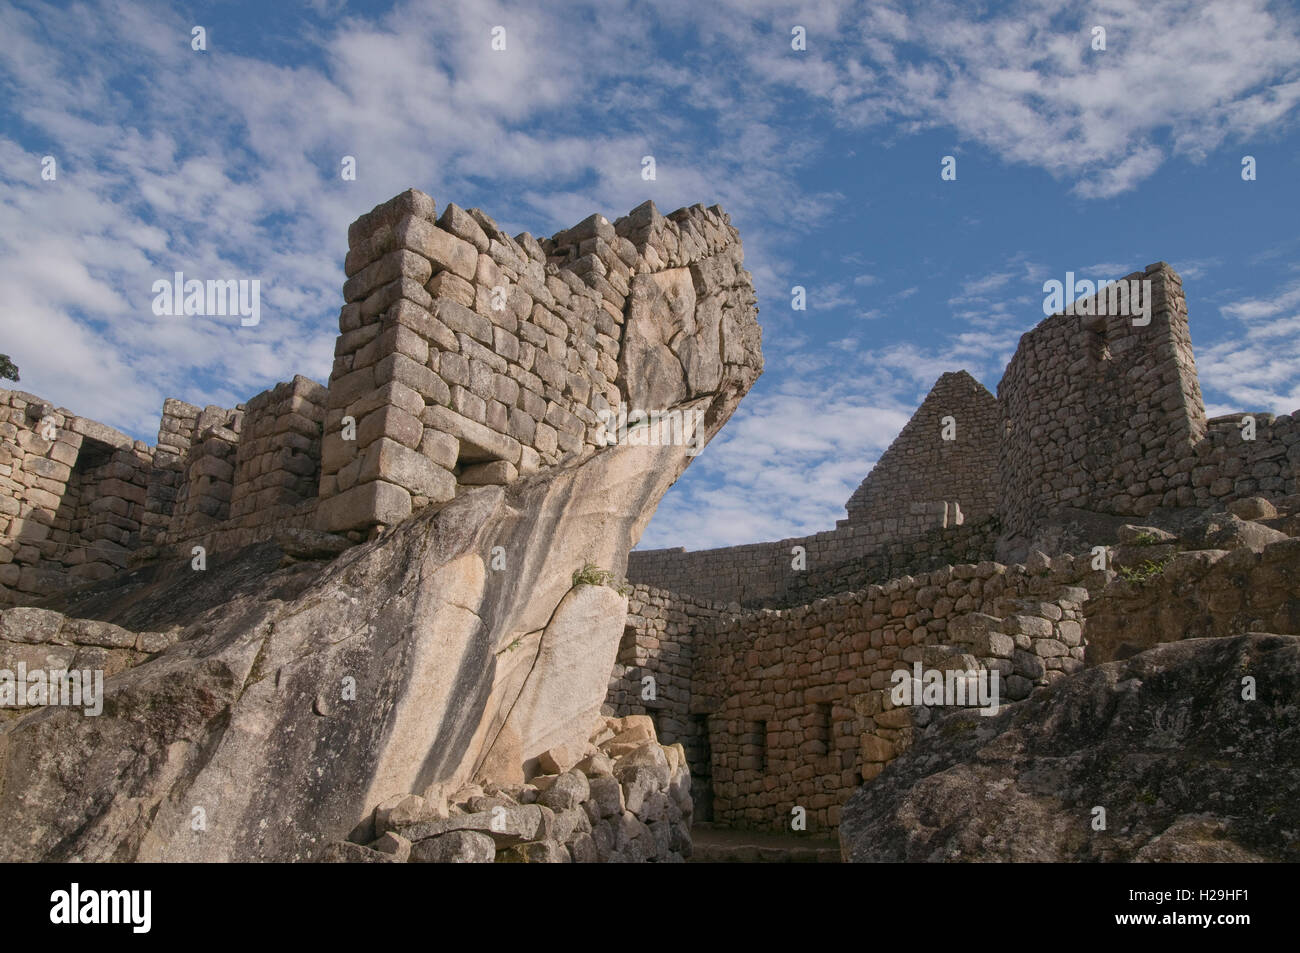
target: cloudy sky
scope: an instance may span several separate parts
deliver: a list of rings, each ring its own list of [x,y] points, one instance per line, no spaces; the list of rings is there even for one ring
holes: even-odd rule
[[[198,3],[98,2],[55,4],[8,0],[0,11],[0,348],[21,367],[20,387],[153,443],[164,397],[231,406],[298,372],[326,381],[337,327],[348,222],[408,186],[491,214],[509,231],[549,235],[599,210],[612,220],[649,197],[665,212],[695,202],[723,204],[740,230],[759,294],[767,370],[724,431],[665,498],[641,545],[722,546],[830,529],[845,501],[942,372],[965,367],[993,391],[1020,334],[1042,319],[1043,282],[1068,272],[1109,280],[1164,259],[1184,276],[1196,355],[1210,413],[1300,409],[1300,16],[1293,5],[1258,2],[932,3],[619,2],[589,4],[328,0]],[[262,320],[154,316],[152,283],[179,270],[200,278],[259,278]],[[791,310],[792,286],[807,288],[808,309]],[[342,156],[356,157],[356,181],[341,178]],[[641,178],[642,156],[655,156],[656,181]],[[943,157],[955,158],[956,180],[941,180]],[[192,49],[193,27],[205,28],[207,50]],[[506,50],[492,50],[493,28],[505,27]],[[1256,179],[1242,179],[1244,156],[1255,157]],[[42,178],[44,157],[54,156],[57,178]]]

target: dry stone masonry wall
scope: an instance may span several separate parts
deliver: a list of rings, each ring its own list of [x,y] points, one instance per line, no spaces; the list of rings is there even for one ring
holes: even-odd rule
[[[967,558],[1021,559],[1033,548],[1060,550],[1061,526],[1077,521],[1117,525],[1160,509],[1221,507],[1256,494],[1275,501],[1300,491],[1300,423],[1294,415],[1236,414],[1207,421],[1196,371],[1181,279],[1164,261],[1121,279],[1144,290],[1121,310],[1103,292],[1043,321],[1023,335],[993,397],[966,372],[943,374],[914,416],[845,505],[849,515],[831,532],[777,542],[690,552],[680,549],[633,552],[628,565],[631,580],[716,601],[752,606],[789,604],[824,591],[821,580],[839,577],[853,584],[886,579],[896,567],[907,571],[906,560],[885,558],[889,548],[927,536],[924,546],[933,549],[936,530],[953,535],[953,549],[962,549],[965,524],[993,517],[1001,535],[995,548],[967,552]],[[793,568],[792,547],[806,548],[806,570]],[[953,440],[944,440],[944,424],[950,416]],[[1097,315],[1105,298],[1110,314]]]
[[[138,546],[145,509],[151,452],[146,445],[110,428],[51,406],[36,396],[19,391],[0,391],[0,605],[35,599],[69,587],[105,578],[124,568],[132,551]]]
[[[942,374],[916,412],[845,505],[850,523],[893,518],[906,504],[956,501],[967,520],[993,515],[997,506],[997,478],[999,433],[1001,414],[997,399],[965,371]]]
[[[711,392],[727,378],[752,380],[755,370],[747,365],[749,323],[740,320],[753,306],[737,233],[721,209],[696,206],[663,218],[649,202],[612,224],[599,215],[541,242],[524,232],[512,239],[481,211],[448,205],[438,217],[432,199],[413,190],[377,208],[352,225],[336,357],[329,388],[321,484],[321,529],[351,531],[396,522],[423,506],[453,498],[458,486],[509,483],[523,473],[605,445],[604,414],[665,409],[686,399],[680,368],[691,392]],[[655,316],[666,302],[677,319],[665,335]]]
[[[790,830],[792,809],[804,808],[809,830],[826,830],[839,824],[839,807],[856,787],[870,779],[903,748],[900,715],[876,720],[893,673],[919,662],[927,669],[998,670],[1003,700],[1025,697],[1034,686],[1083,664],[1082,630],[1077,620],[1088,590],[1077,586],[1073,564],[1037,577],[1024,568],[988,563],[944,568],[786,610],[759,610],[721,618],[697,638],[690,710],[707,722],[713,818],[733,826]]]
[[[611,675],[607,700],[608,710],[619,716],[638,715],[650,717],[660,739],[682,745],[692,778],[696,778],[697,808],[703,810],[702,818],[709,819],[710,775],[711,771],[706,724],[689,710],[695,664],[695,635],[698,624],[716,619],[726,612],[723,606],[638,584],[630,593],[625,631]]]
[[[862,522],[845,521],[837,530],[779,541],[689,552],[682,549],[635,551],[629,557],[629,578],[645,584],[718,602],[735,602],[747,606],[783,604],[808,587],[807,575],[813,571],[821,579],[850,563],[861,565],[877,559],[883,566],[888,551],[900,558],[916,540],[918,553],[933,549],[933,533],[962,525],[963,515],[954,503],[905,503],[900,514]],[[795,568],[797,560],[807,568]],[[796,546],[803,550],[801,560]]]
[[[325,862],[416,863],[681,863],[691,856],[692,782],[681,745],[660,745],[649,717],[633,715],[601,719],[589,744],[579,749],[548,752],[542,758],[544,770],[526,783],[469,785],[447,799],[398,794],[377,807],[367,828],[350,840],[329,845],[318,860]]]
[[[603,446],[620,411],[661,411],[698,392],[744,393],[761,370],[753,296],[737,232],[719,207],[692,206],[663,217],[649,201],[613,223],[596,214],[551,238],[509,237],[484,212],[448,204],[438,215],[432,197],[411,189],[362,216],[351,227],[335,361],[328,388],[298,375],[231,409],[166,400],[154,448],[19,391],[0,391],[0,605],[30,602],[140,562],[238,548],[284,533],[335,532],[356,543],[428,505],[448,501],[463,487],[510,483],[521,474]],[[689,430],[660,436],[688,440]],[[660,328],[665,307],[673,319]]]

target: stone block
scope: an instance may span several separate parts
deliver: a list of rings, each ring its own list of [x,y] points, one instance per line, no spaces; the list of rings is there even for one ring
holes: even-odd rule
[[[478,250],[469,243],[419,217],[409,216],[398,222],[394,229],[395,242],[399,247],[409,249],[429,260],[437,270],[447,269],[467,281],[473,279],[478,263]]]
[[[518,477],[518,469],[512,464],[503,460],[495,461],[467,466],[461,473],[459,482],[464,485],[501,485],[511,483]]]
[[[406,277],[422,285],[428,281],[432,272],[432,266],[427,259],[404,248],[397,248],[366,267],[346,281],[343,289],[345,301],[352,303],[361,301],[377,289],[399,278]]]
[[[366,448],[358,479],[363,487],[370,481],[382,480],[404,488],[412,494],[426,497],[438,503],[455,497],[456,481],[451,473],[417,451],[386,437],[382,437]]]
[[[428,406],[422,417],[425,426],[450,435],[458,440],[460,447],[458,458],[462,463],[487,462],[500,459],[517,465],[521,454],[521,446],[517,440],[491,430],[484,425],[464,417],[449,408],[438,406]]]
[[[895,755],[895,747],[889,741],[872,734],[863,734],[860,741],[860,749],[863,762],[889,762]]]
[[[411,495],[406,489],[383,481],[377,480],[356,486],[334,497],[322,500],[317,510],[317,527],[328,532],[362,529],[376,523],[392,525],[409,516],[412,510]]]
[[[379,334],[376,349],[376,358],[380,359],[394,353],[399,353],[410,358],[418,364],[426,365],[429,355],[429,344],[423,335],[399,323],[392,323]]]
[[[410,189],[377,206],[369,212],[359,217],[349,226],[348,235],[349,247],[356,247],[385,226],[392,227],[408,216],[416,216],[431,222],[436,221],[436,208],[433,198],[419,190]]]
[[[456,301],[448,298],[440,298],[433,302],[430,312],[433,318],[439,321],[452,331],[465,334],[487,347],[492,347],[494,329],[490,321]],[[458,348],[447,348],[447,350],[455,350]]]
[[[357,446],[364,448],[382,437],[386,437],[410,448],[418,447],[425,430],[420,419],[395,406],[389,405],[371,412],[362,419],[357,429]]]
[[[418,393],[427,401],[438,394],[443,388],[442,382],[433,371],[404,354],[395,353],[382,358],[375,366],[375,379],[377,384],[381,385],[394,381],[401,383]]]

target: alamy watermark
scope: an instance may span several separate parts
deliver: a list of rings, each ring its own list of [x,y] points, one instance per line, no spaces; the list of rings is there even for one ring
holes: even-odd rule
[[[103,682],[104,674],[102,670],[28,669],[25,662],[18,662],[16,671],[0,668],[0,707],[32,707],[57,706],[82,707],[84,714],[91,717],[101,715],[103,708]]]
[[[83,889],[74,881],[68,890],[56,890],[51,895],[50,923],[58,925],[95,924],[100,925],[130,925],[135,934],[149,933],[151,928],[151,890],[103,890]]]
[[[920,662],[915,662],[911,672],[905,669],[897,669],[891,675],[892,688],[889,696],[895,707],[918,706],[936,706],[978,707],[982,716],[995,715],[999,708],[999,685],[1000,673],[996,670],[924,669]]]
[[[241,316],[241,325],[247,327],[256,326],[260,321],[260,279],[186,280],[182,272],[174,272],[174,280],[160,279],[151,285],[155,297],[152,304],[153,314],[160,316]]]
[[[1151,323],[1151,279],[1124,279],[1108,282],[1102,280],[1076,279],[1074,271],[1067,271],[1065,283],[1053,278],[1043,283],[1044,294],[1043,313],[1048,316],[1060,313],[1088,316],[1115,316],[1130,317],[1133,326],[1142,327]]]
[[[703,409],[658,411],[628,410],[621,407],[617,414],[607,409],[600,410],[597,414],[604,428],[596,430],[595,437],[598,446],[626,445],[631,446],[686,446],[688,455],[694,457],[702,451],[705,441]]]

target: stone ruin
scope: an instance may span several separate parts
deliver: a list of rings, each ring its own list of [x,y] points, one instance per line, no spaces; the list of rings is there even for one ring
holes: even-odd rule
[[[720,209],[695,206],[664,217],[648,202],[612,224],[597,215],[549,239],[505,235],[487,216],[407,191],[351,226],[340,332],[328,387],[297,377],[231,409],[166,402],[155,448],[19,391],[0,396],[0,600],[0,670],[19,661],[103,668],[110,677],[105,721],[94,737],[79,715],[50,710],[0,722],[0,852],[9,859],[678,860],[690,855],[691,820],[783,831],[801,809],[809,831],[835,832],[849,800],[911,749],[931,744],[942,710],[893,702],[892,673],[918,665],[968,678],[996,672],[1010,707],[1075,674],[1173,640],[1260,631],[1300,635],[1300,426],[1293,415],[1204,416],[1179,277],[1163,262],[1129,277],[1151,281],[1150,323],[1058,313],[1023,336],[994,397],[966,372],[946,373],[857,490],[835,529],[807,537],[701,552],[629,550],[689,457],[680,446],[605,446],[603,417],[631,408],[698,409],[711,438],[762,370],[755,302],[737,234]],[[184,804],[220,805],[219,837],[193,836]],[[362,688],[368,705],[349,705],[328,688],[343,676]],[[149,814],[113,803],[126,777]],[[140,724],[168,685],[163,729]],[[197,580],[188,561],[201,545],[211,567]],[[308,776],[329,763],[328,784]]]
[[[722,549],[634,551],[628,577],[636,584],[609,696],[614,712],[650,714],[663,738],[682,742],[695,779],[697,817],[733,827],[790,830],[792,807],[805,808],[808,830],[835,831],[849,797],[912,746],[935,715],[928,706],[891,703],[894,671],[999,672],[1002,700],[1016,701],[1084,667],[1124,659],[1164,641],[1252,632],[1300,634],[1300,417],[1238,414],[1207,420],[1196,374],[1181,281],[1167,264],[1157,263],[1128,278],[1151,280],[1151,321],[1054,314],[1023,336],[994,397],[965,372],[945,373],[845,506],[849,514],[831,532]],[[640,682],[648,674],[656,680],[657,698],[644,700]],[[805,551],[805,568],[796,568],[796,546]],[[955,424],[955,439],[943,440],[945,424]]]
[[[487,216],[408,190],[352,224],[334,365],[327,386],[297,376],[232,409],[167,401],[154,448],[25,393],[3,391],[0,551],[0,670],[95,669],[108,675],[99,717],[57,707],[0,707],[0,856],[10,859],[680,860],[690,853],[690,779],[681,746],[659,744],[648,718],[601,713],[628,602],[618,579],[660,497],[725,421],[763,369],[755,298],[738,235],[721,209],[692,206],[663,217],[650,201],[612,223],[597,214],[551,238],[509,237]],[[691,424],[690,440],[611,440],[606,418],[642,407]],[[212,837],[192,829],[192,805],[204,807]]]
[[[541,242],[525,232],[511,239],[485,213],[448,204],[437,217],[432,198],[412,189],[363,216],[350,226],[343,308],[328,387],[298,375],[232,409],[165,400],[155,447],[20,391],[0,391],[0,561],[0,604],[22,604],[200,544],[208,553],[245,546],[287,530],[327,530],[359,543],[427,506],[452,500],[464,487],[509,484],[520,476],[605,445],[603,414],[625,407],[670,408],[695,393],[748,388],[758,345],[753,292],[742,269],[739,238],[718,206],[683,208],[665,219],[649,201],[612,225],[599,214]],[[661,328],[660,309],[672,316]]]

